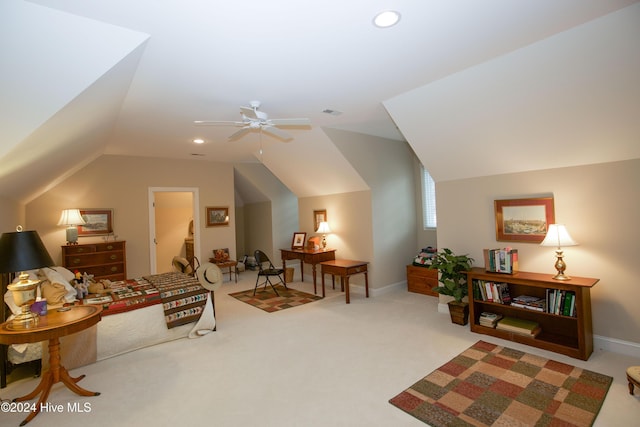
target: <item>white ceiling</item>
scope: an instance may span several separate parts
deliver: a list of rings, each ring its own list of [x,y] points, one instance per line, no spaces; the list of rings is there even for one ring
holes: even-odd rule
[[[384,0],[302,2],[298,0],[243,1],[181,0],[11,0],[0,3],[0,49],[4,62],[0,68],[0,179],[0,196],[28,198],[102,154],[186,158],[231,162],[262,162],[298,196],[358,190],[366,186],[321,129],[326,126],[401,141],[406,139],[425,164],[428,148],[415,124],[415,100],[403,102],[403,98],[419,91],[432,118],[447,119],[452,111],[429,102],[439,89],[431,84],[550,37],[632,4],[633,0],[421,0]],[[295,138],[287,145],[266,135],[262,138],[263,156],[256,156],[261,140],[256,133],[231,143],[227,139],[237,128],[193,126],[193,120],[239,120],[239,106],[248,104],[257,99],[271,118],[309,117],[313,128],[288,130]],[[322,190],[301,178],[311,160],[319,169],[341,171]],[[373,15],[384,9],[396,9],[403,15],[398,25],[385,30],[372,26]],[[39,175],[23,173],[24,166],[38,167]],[[338,117],[321,112],[327,108],[343,112]],[[196,146],[190,141],[199,136],[207,143]],[[439,179],[456,178],[443,172]],[[452,146],[449,156],[461,150]]]

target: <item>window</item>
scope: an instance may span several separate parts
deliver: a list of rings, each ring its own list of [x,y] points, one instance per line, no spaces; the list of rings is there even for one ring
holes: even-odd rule
[[[423,226],[425,229],[437,227],[436,204],[435,183],[427,170],[423,166],[421,167],[422,173],[423,206]]]

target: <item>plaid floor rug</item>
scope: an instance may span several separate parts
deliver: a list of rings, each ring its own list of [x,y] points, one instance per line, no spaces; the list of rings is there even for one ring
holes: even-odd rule
[[[499,346],[482,341],[478,342],[389,401],[393,405],[433,427],[460,426],[592,426],[612,382],[611,377],[505,347]]]
[[[254,296],[254,289],[228,294],[241,301],[268,312],[274,312],[283,310],[289,308],[298,306],[321,299],[322,297],[300,291],[290,288],[288,290],[278,285],[277,289],[280,296],[277,296],[271,287],[264,289],[259,288]]]

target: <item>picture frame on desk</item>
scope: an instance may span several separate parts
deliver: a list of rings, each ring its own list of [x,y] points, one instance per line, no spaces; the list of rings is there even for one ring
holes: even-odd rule
[[[496,231],[496,240],[499,241],[532,243],[540,243],[545,237],[549,225],[555,223],[554,204],[554,200],[551,196],[542,198],[530,198],[503,200],[494,200]]]
[[[89,236],[108,235],[113,233],[113,209],[80,209],[80,213],[86,224],[82,225],[78,225],[78,236]]]
[[[294,249],[304,249],[306,238],[306,232],[294,232],[293,235],[291,248]]]

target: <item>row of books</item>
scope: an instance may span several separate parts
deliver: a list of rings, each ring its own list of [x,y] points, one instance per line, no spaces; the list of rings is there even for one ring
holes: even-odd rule
[[[504,304],[511,304],[511,299],[508,283],[499,283],[491,281],[478,280],[474,280],[474,299]]]
[[[576,316],[575,304],[576,300],[575,292],[556,289],[546,289],[546,296],[548,312],[554,314],[572,317]]]
[[[531,337],[536,337],[542,330],[540,326],[537,322],[523,319],[508,317],[504,317],[498,321],[496,325],[496,329],[501,330],[507,331]]]
[[[486,271],[510,274],[515,274],[518,270],[518,251],[514,249],[507,248],[503,249],[483,249],[485,268]]]
[[[542,312],[546,312],[547,304],[545,299],[533,296],[525,295],[521,295],[514,298],[511,304],[513,306]]]

